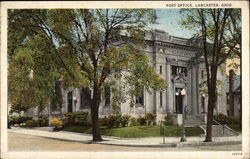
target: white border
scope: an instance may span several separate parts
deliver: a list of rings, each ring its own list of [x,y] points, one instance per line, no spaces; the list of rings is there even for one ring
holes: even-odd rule
[[[250,135],[249,132],[249,103],[250,105],[249,96],[249,60],[249,1],[208,1],[210,2],[202,1],[166,1],[168,2],[160,1],[105,1],[73,2],[32,2],[1,2],[1,101],[1,126],[0,124],[1,132],[1,158],[144,158],[142,159],[151,158],[249,158],[249,151],[250,147],[249,140]],[[179,151],[166,151],[168,152],[160,151],[153,152],[148,151],[138,152],[100,152],[102,151],[94,152],[93,151],[87,152],[8,152],[7,147],[7,71],[7,9],[11,9],[44,8],[166,8],[166,4],[190,4],[191,2],[196,9],[195,4],[202,3],[216,3],[220,5],[223,3],[228,3],[232,4],[232,8],[242,8],[242,18],[243,16],[242,24],[243,28],[242,33],[243,38],[242,43],[242,97],[243,125],[242,134],[243,148],[242,150],[243,155],[235,156],[231,153],[242,151],[188,151],[183,152]]]

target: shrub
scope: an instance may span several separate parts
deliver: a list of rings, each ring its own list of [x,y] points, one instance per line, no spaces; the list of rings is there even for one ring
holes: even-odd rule
[[[12,125],[25,123],[27,122],[25,121],[32,120],[32,117],[22,116],[9,115],[8,117],[8,121],[9,125]]]
[[[229,116],[229,120],[232,122],[227,124],[240,124],[241,123],[240,118],[241,117],[237,117]]]
[[[36,120],[27,120],[25,123],[26,126],[29,127],[38,127],[39,125],[38,121]]]
[[[55,128],[53,129],[58,129],[62,128],[62,124],[63,124],[60,118],[55,118],[57,117],[54,118],[50,120],[50,124]]]
[[[152,124],[156,123],[156,115],[151,113],[146,113],[145,117],[148,125],[152,125]]]
[[[133,126],[138,126],[139,124],[136,118],[132,117],[130,120],[130,125]]]
[[[140,115],[137,119],[137,122],[141,125],[146,125],[146,118],[141,116]]]
[[[40,116],[37,121],[38,121],[40,127],[47,126],[48,126],[49,121],[48,118],[49,117],[41,116]]]
[[[227,116],[223,114],[219,113],[219,114],[214,116],[214,119],[220,123],[223,124],[240,124],[240,118],[239,117]]]
[[[108,126],[108,119],[105,115],[104,118],[99,118],[99,122],[101,126]]]
[[[65,113],[63,116],[63,126],[65,127],[72,126],[87,125],[89,124],[88,119],[88,112],[82,112],[78,111],[80,112],[69,113]]]
[[[15,117],[13,116],[8,116],[8,122],[9,126],[11,126],[15,124]]]
[[[108,126],[111,127],[119,127],[120,126],[120,122],[121,114],[112,114],[108,116]]]
[[[73,126],[74,124],[74,119],[75,121],[74,116],[74,114],[69,112],[70,113],[66,113],[63,115],[63,119],[62,122],[64,127]]]
[[[29,120],[32,120],[32,117],[24,116],[20,116],[19,118],[18,116],[20,124],[23,123],[24,123]]]
[[[88,123],[87,124],[88,116],[88,112],[75,112],[74,114],[73,112],[74,118],[74,124],[77,125],[87,125]]]
[[[122,127],[124,127],[128,126],[129,120],[130,119],[130,115],[124,115],[120,117],[119,120],[120,123]]]
[[[165,116],[164,119],[163,123],[164,121],[164,125],[173,125],[173,122],[170,116]]]

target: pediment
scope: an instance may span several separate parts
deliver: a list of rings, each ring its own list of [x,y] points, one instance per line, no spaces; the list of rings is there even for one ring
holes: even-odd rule
[[[188,79],[185,75],[181,74],[179,74],[175,76],[172,78],[172,81],[175,83],[188,83]]]

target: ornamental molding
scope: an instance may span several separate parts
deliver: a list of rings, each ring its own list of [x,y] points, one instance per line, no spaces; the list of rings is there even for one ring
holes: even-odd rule
[[[160,54],[174,55],[179,56],[188,57],[190,58],[195,56],[195,52],[192,52],[188,50],[184,50],[178,49],[179,50],[172,49],[160,48],[156,48],[156,52]]]
[[[188,83],[188,79],[183,73],[179,73],[181,74],[178,74],[172,77],[172,82],[175,83]]]

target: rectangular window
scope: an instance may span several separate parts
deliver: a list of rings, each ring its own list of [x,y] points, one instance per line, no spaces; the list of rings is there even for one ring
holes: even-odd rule
[[[201,101],[202,99],[201,103],[202,101],[202,112],[205,113],[205,97],[203,96],[201,96]]]
[[[67,100],[68,108],[68,112],[72,112],[73,110],[73,95],[72,91],[70,92],[68,92],[67,95]]]
[[[172,75],[183,74],[186,76],[187,76],[187,68],[186,67],[176,66],[172,66]]]
[[[83,109],[84,108],[88,108],[89,106],[89,100],[91,96],[91,92],[89,88],[85,87],[86,88],[82,88],[81,95],[81,108]]]
[[[160,74],[162,74],[162,65],[160,65]]]
[[[143,105],[144,103],[144,91],[142,87],[140,90],[140,92],[138,96],[136,96],[135,104],[138,104]]]
[[[203,80],[204,76],[204,71],[202,69],[201,73],[201,77]]]
[[[162,92],[160,92],[160,107],[162,107]]]

